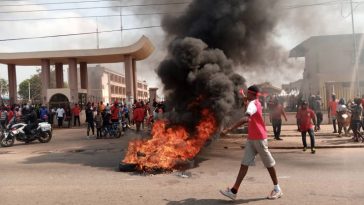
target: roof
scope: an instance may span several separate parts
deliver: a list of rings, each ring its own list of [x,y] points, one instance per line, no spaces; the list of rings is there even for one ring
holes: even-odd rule
[[[295,47],[290,51],[289,57],[304,57],[308,50],[313,49],[323,44],[330,44],[334,45],[342,41],[352,42],[353,36],[352,34],[343,34],[339,35],[333,35],[317,36],[313,36],[307,39]],[[357,43],[361,42],[360,41],[364,36],[364,34],[356,34]]]
[[[283,90],[282,89],[274,86],[270,83],[269,82],[265,82],[261,84],[256,85],[261,89],[262,92],[274,92],[279,93]]]
[[[86,62],[89,64],[110,63],[114,63],[123,62],[126,55],[130,55],[136,60],[143,60],[150,56],[155,49],[151,41],[147,37],[143,36],[135,43],[129,46],[123,47],[117,47],[101,49],[90,49],[70,50],[48,51],[29,52],[9,53],[0,53],[0,63],[5,64],[12,64],[26,66],[41,65],[41,59],[50,59],[51,64],[57,63],[61,63],[68,64],[68,58],[76,58],[78,62]]]

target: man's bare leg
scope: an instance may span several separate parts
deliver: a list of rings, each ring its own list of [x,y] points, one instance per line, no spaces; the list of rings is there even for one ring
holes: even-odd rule
[[[273,167],[269,168],[267,168],[268,171],[270,175],[274,185],[277,185],[278,183],[278,181],[275,168]]]
[[[241,165],[236,181],[233,187],[232,186],[232,190],[237,192],[243,180],[246,175],[248,170],[248,166],[244,165]]]

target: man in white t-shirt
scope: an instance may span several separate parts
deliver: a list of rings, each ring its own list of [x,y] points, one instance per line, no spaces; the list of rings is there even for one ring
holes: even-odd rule
[[[58,121],[58,126],[60,129],[63,125],[63,122],[65,111],[62,107],[59,107],[56,111],[56,113]]]

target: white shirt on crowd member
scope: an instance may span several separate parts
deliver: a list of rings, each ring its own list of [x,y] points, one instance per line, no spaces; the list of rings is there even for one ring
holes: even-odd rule
[[[63,108],[59,108],[56,110],[57,116],[58,117],[64,117],[65,111]]]

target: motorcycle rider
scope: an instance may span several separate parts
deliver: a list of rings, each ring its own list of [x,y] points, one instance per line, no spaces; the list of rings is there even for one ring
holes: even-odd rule
[[[25,118],[25,123],[27,123],[28,124],[24,127],[24,131],[26,136],[30,134],[32,129],[36,128],[37,124],[37,114],[32,106],[27,105],[25,108],[26,108],[27,115],[26,113],[24,120]]]

